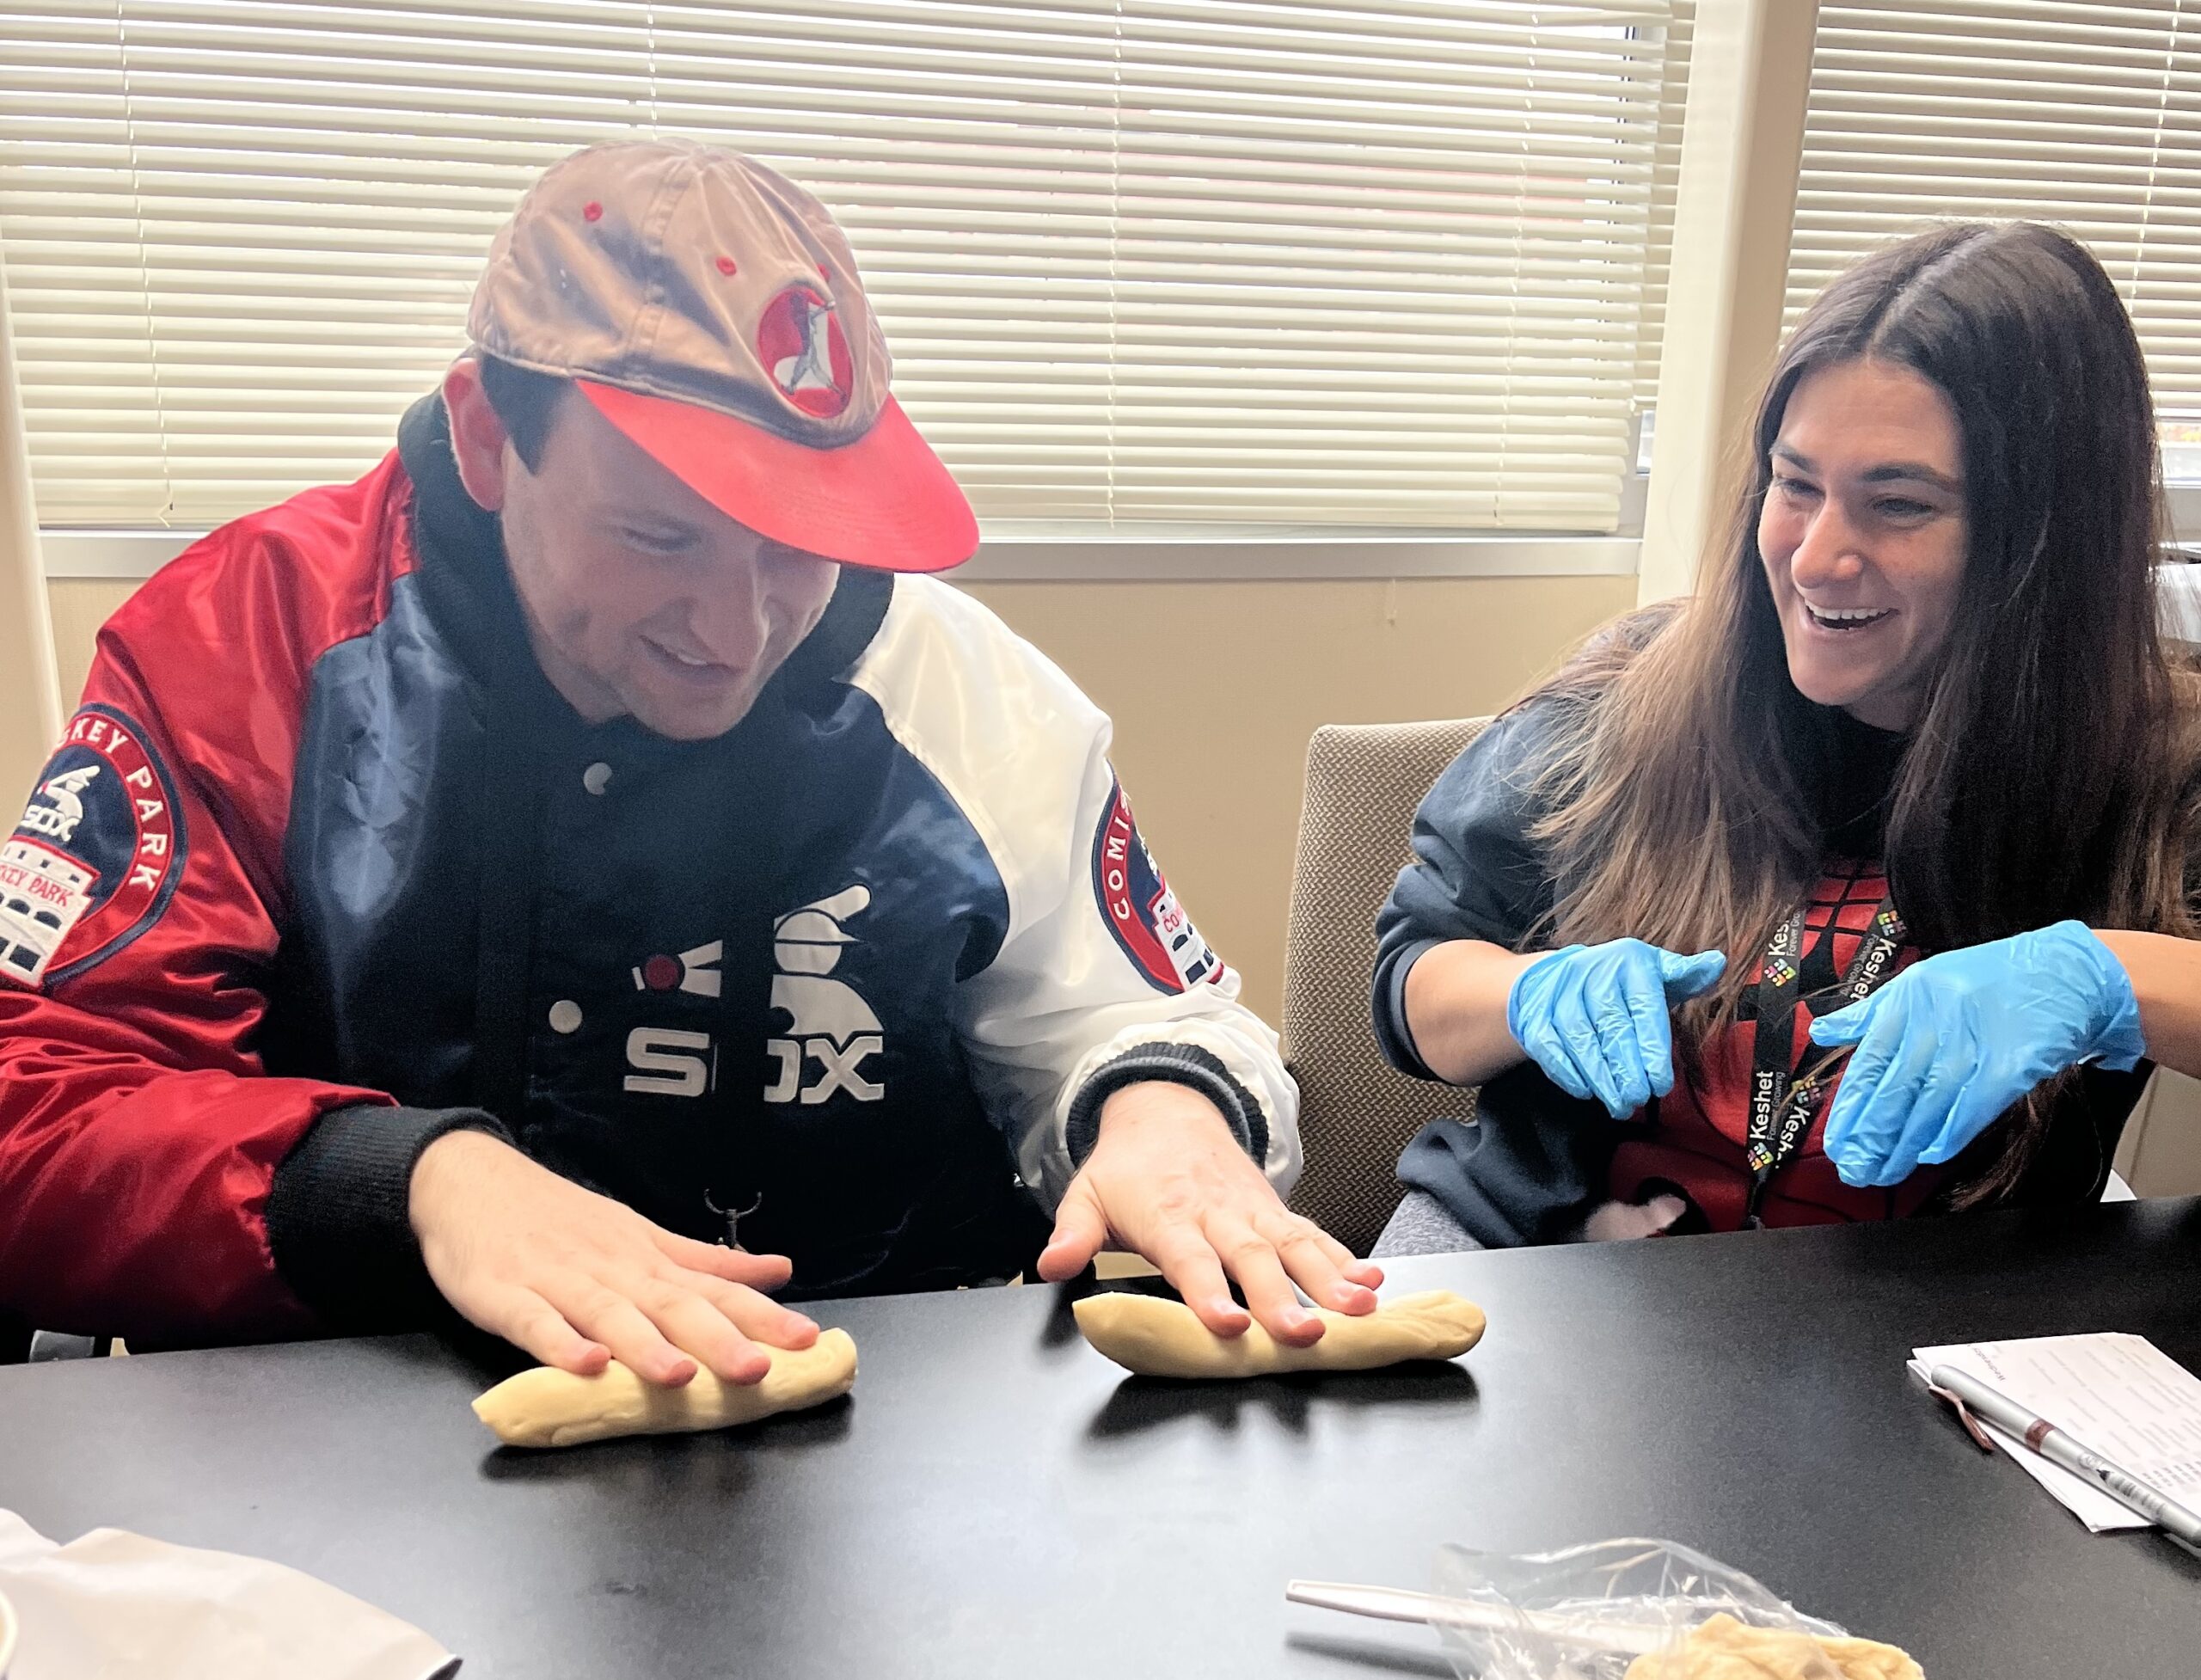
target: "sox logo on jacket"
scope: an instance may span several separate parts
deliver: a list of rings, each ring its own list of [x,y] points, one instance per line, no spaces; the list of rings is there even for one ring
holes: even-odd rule
[[[1296,1094],[1274,1044],[1154,870],[1107,763],[1108,721],[1057,669],[969,598],[935,579],[847,570],[825,617],[733,733],[714,742],[666,741],[626,719],[588,727],[554,699],[524,653],[495,525],[457,487],[438,403],[408,415],[397,452],[355,485],[311,492],[212,534],[147,583],[106,628],[81,712],[0,861],[0,1302],[47,1325],[118,1330],[150,1344],[268,1334],[311,1321],[271,1249],[268,1201],[316,1117],[375,1104],[438,1112],[480,1101],[492,1063],[506,1062],[496,1115],[536,1158],[681,1231],[723,1234],[710,1209],[762,1204],[742,1241],[794,1257],[798,1294],[953,1282],[1001,1265],[1006,1225],[1052,1203],[1073,1172],[1069,1128],[1095,1076],[1161,1050],[1217,1101],[1280,1186],[1297,1174]]]
[[[841,923],[869,907],[870,890],[860,883],[777,919],[774,930],[775,974],[770,996],[771,1009],[785,1015],[790,1036],[772,1038],[767,1045],[777,1064],[777,1074],[765,1094],[766,1102],[821,1104],[843,1090],[855,1101],[876,1103],[886,1096],[885,1087],[863,1076],[862,1063],[886,1052],[881,1021],[848,980],[831,977],[846,945],[856,943]],[[816,1063],[820,1076],[805,1086],[805,1063]]]

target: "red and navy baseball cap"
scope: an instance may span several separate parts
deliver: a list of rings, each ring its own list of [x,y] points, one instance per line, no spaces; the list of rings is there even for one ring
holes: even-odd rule
[[[749,157],[690,142],[649,140],[596,145],[559,162],[541,176],[496,237],[470,309],[469,334],[479,351],[522,366],[573,379],[582,395],[628,438],[717,509],[769,539],[837,561],[896,572],[937,572],[966,561],[979,545],[976,519],[961,490],[890,394],[892,360],[843,233],[813,195]]]

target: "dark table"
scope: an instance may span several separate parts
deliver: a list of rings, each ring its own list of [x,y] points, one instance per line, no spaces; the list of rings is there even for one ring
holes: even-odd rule
[[[1487,1307],[1488,1337],[1458,1364],[1205,1387],[1127,1380],[1076,1340],[1062,1291],[1028,1289],[852,1302],[812,1309],[855,1334],[862,1365],[853,1399],[735,1432],[530,1454],[496,1449],[467,1408],[487,1370],[430,1338],[297,1345],[0,1370],[0,1501],[58,1540],[102,1524],[291,1563],[428,1628],[464,1658],[467,1677],[1042,1677],[1047,1680],[1450,1673],[1426,1633],[1285,1605],[1290,1576],[1425,1586],[1440,1541],[1519,1552],[1625,1535],[1674,1537],[1754,1573],[1807,1609],[1911,1649],[1934,1680],[2201,1675],[2201,1563],[2154,1534],[2094,1536],[2007,1460],[1984,1457],[1904,1373],[1913,1345],[2116,1328],[2144,1334],[2186,1365],[2201,1367],[2201,1200],[2118,1205],[2061,1220],[2002,1212],[1907,1223],[1477,1254],[1393,1263],[1393,1289],[1450,1285]]]

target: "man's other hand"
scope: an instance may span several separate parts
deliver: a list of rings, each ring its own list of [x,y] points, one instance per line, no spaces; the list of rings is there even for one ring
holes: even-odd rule
[[[1319,1305],[1356,1315],[1374,1310],[1383,1274],[1304,1218],[1290,1212],[1210,1100],[1184,1085],[1150,1081],[1126,1087],[1107,1098],[1094,1150],[1064,1194],[1051,1242],[1037,1263],[1042,1278],[1061,1282],[1082,1272],[1112,1237],[1152,1262],[1210,1330],[1225,1337],[1242,1334],[1254,1318],[1279,1342],[1303,1346],[1320,1339],[1323,1323],[1302,1305],[1293,1285]],[[1230,1296],[1232,1280],[1242,1289],[1253,1318]]]
[[[769,1367],[769,1348],[806,1348],[818,1334],[815,1323],[758,1292],[786,1284],[792,1270],[788,1260],[715,1246],[668,1232],[622,1205],[574,1185],[484,1132],[457,1131],[438,1138],[419,1158],[410,1186],[410,1217],[429,1273],[440,1291],[464,1317],[547,1364],[582,1376],[597,1375],[615,1358],[649,1383],[684,1385],[704,1365],[726,1382],[746,1385],[761,1380]]]

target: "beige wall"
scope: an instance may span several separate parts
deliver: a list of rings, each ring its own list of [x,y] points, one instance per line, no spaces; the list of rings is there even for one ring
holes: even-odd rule
[[[75,707],[93,653],[95,635],[102,622],[132,593],[134,584],[89,579],[57,579],[48,585],[59,683],[64,714]]]
[[[1248,1001],[1273,1021],[1280,999],[1284,932],[1306,743],[1317,724],[1469,715],[1496,708],[1588,628],[1634,604],[1632,577],[1383,581],[1143,584],[998,583],[973,585],[971,591],[1058,660],[1117,721],[1116,762],[1150,843],[1208,940],[1245,975]],[[62,684],[71,702],[80,690],[99,623],[129,594],[129,584],[66,579],[50,586]]]
[[[971,587],[1014,628],[1049,653],[1116,720],[1115,762],[1149,843],[1209,941],[1244,974],[1248,1001],[1273,1023],[1280,1003],[1285,917],[1308,739],[1318,724],[1466,716],[1495,710],[1591,627],[1634,605],[1634,579],[1615,577],[1150,585],[993,584]]]

